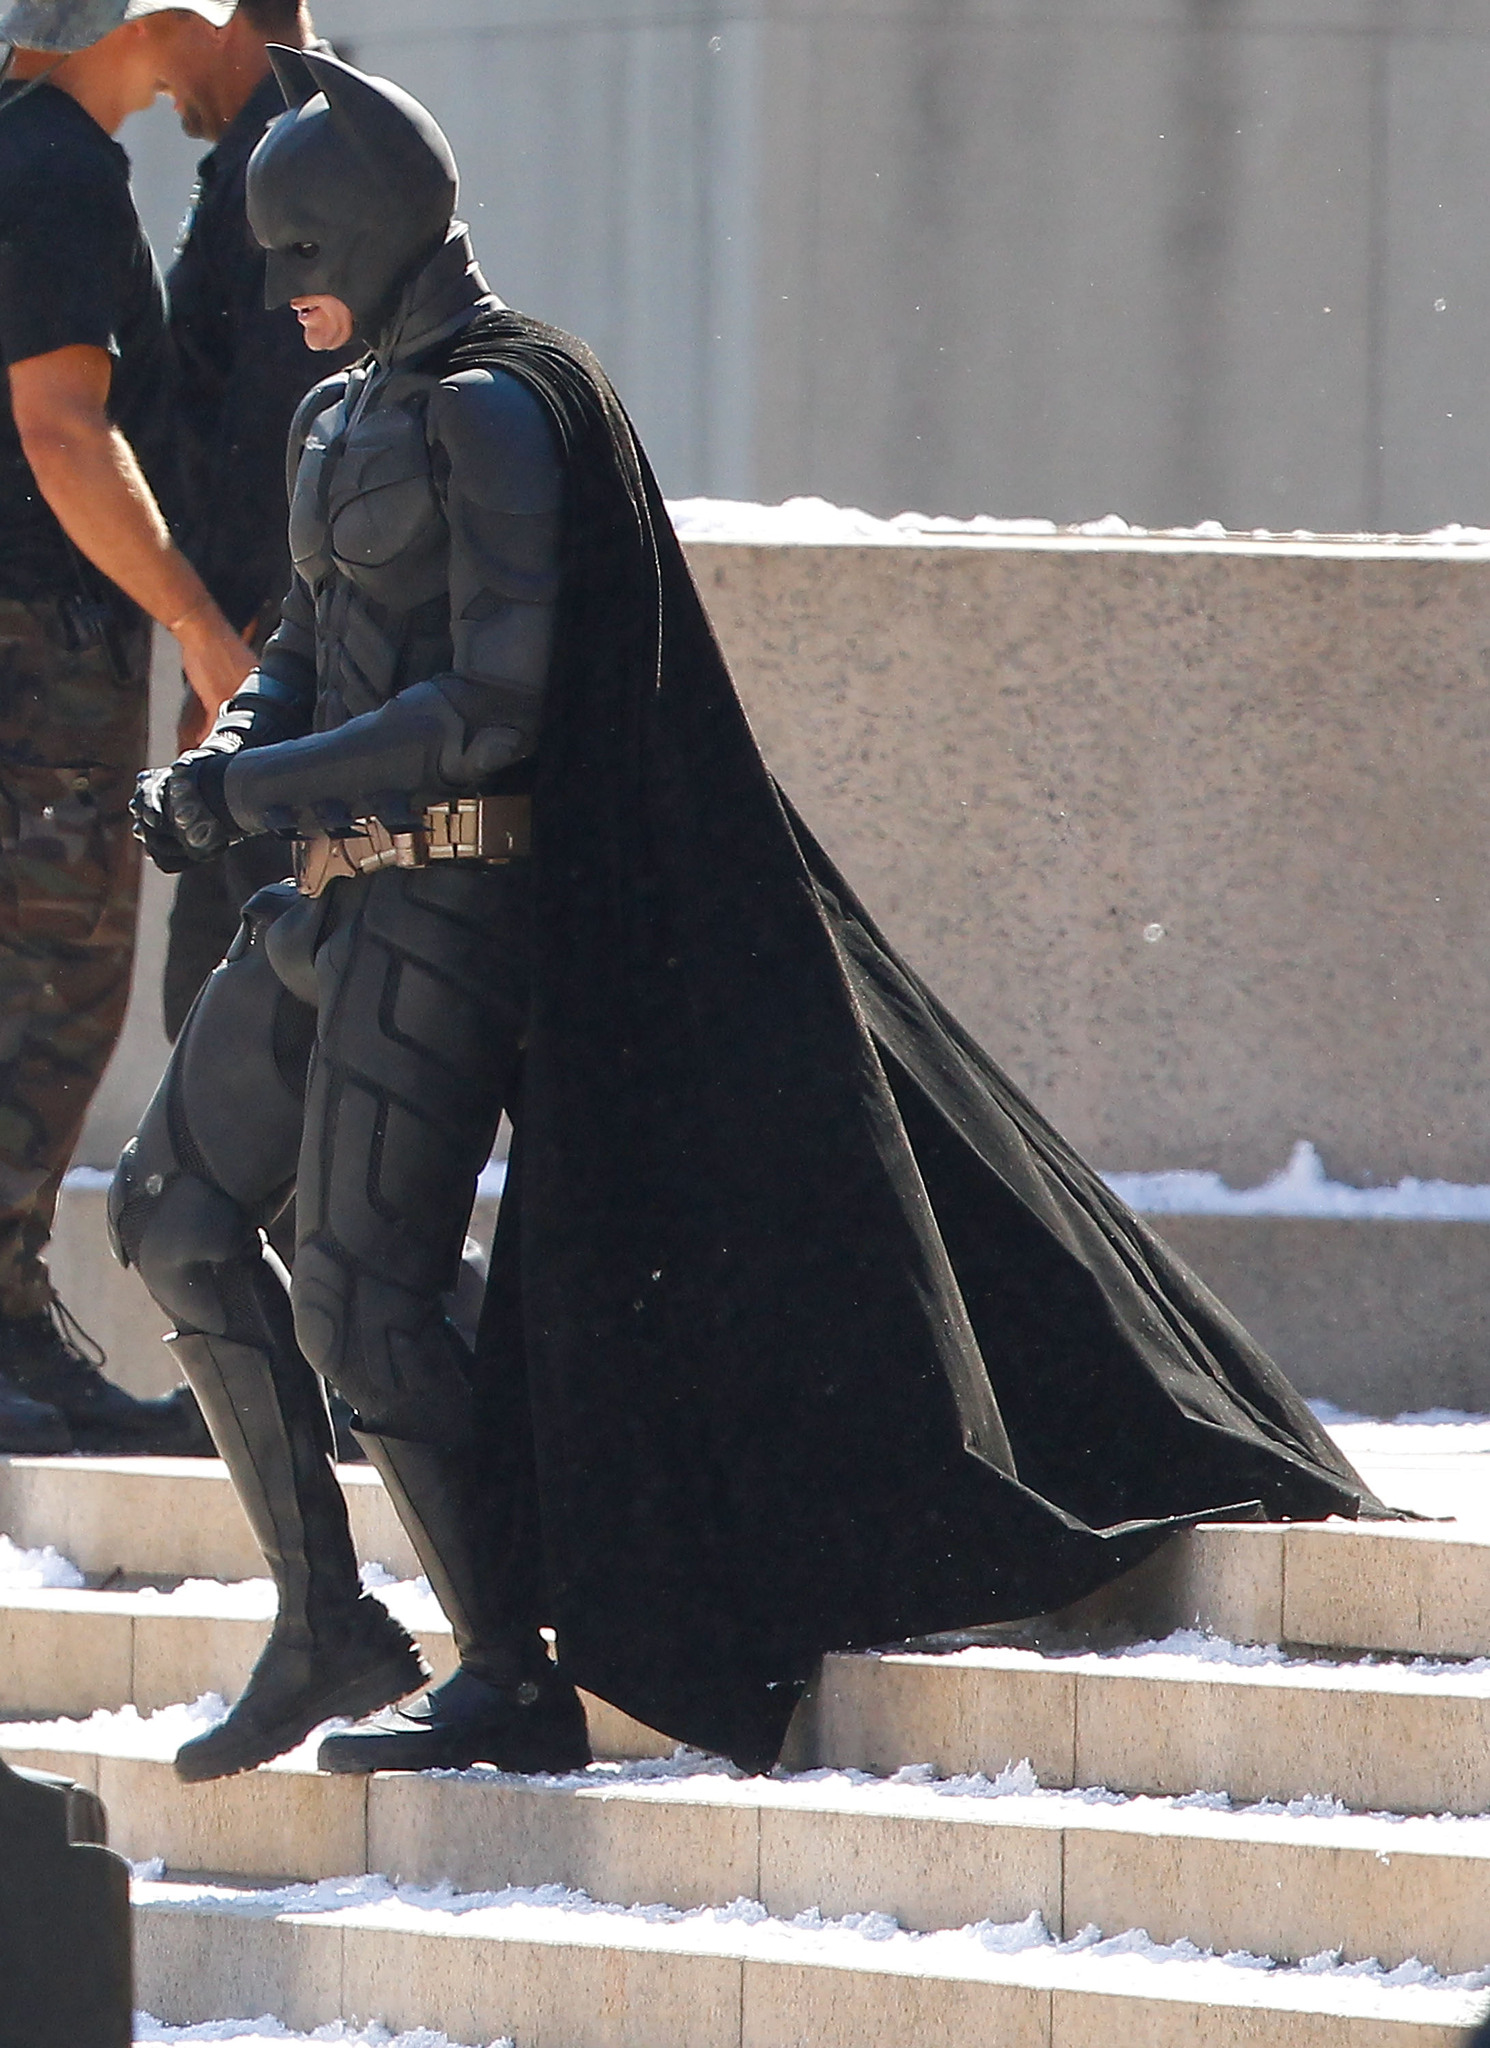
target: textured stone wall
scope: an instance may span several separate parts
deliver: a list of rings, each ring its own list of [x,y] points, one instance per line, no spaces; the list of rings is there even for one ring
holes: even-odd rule
[[[1415,1175],[1490,1182],[1490,809],[1490,561],[1388,547],[1336,549],[1053,543],[960,548],[693,548],[693,562],[769,761],[832,853],[915,964],[1076,1142],[1106,1168],[1211,1167],[1246,1185],[1283,1166],[1295,1138],[1313,1138],[1332,1177],[1362,1185]]]

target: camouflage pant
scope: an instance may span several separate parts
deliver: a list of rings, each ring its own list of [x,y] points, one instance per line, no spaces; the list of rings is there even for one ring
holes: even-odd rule
[[[27,603],[0,599],[0,1315],[23,1316],[46,1306],[51,1290],[42,1254],[50,1233],[58,1189],[124,1020],[134,950],[139,864],[127,807],[147,746],[149,622],[121,601],[109,615],[67,601]]]

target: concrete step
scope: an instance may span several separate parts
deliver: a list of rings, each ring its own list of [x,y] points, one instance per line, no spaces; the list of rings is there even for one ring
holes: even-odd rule
[[[228,1587],[196,1580],[170,1593],[51,1589],[0,1593],[0,1712],[8,1716],[84,1716],[130,1704],[147,1713],[213,1693],[228,1701],[239,1694],[265,1641],[274,1605],[268,1581]],[[451,1631],[428,1594],[407,1585],[386,1590],[387,1602],[413,1631],[436,1678],[448,1676],[456,1664]],[[601,1702],[589,1702],[592,1744],[600,1756],[651,1757],[670,1755],[675,1744]]]
[[[1245,1968],[1191,1951],[1146,1953],[1134,1942],[1072,1950],[1053,1945],[1037,1924],[913,1936],[886,1927],[783,1923],[741,1906],[685,1917],[601,1907],[573,1896],[419,1897],[368,1880],[293,1894],[143,1881],[135,1894],[137,2002],[159,2017],[182,2024],[273,2010],[289,2026],[309,2028],[339,2019],[376,2020],[393,2030],[429,2026],[465,2043],[511,2037],[531,2048],[860,2048],[870,2041],[947,2048],[997,2042],[1000,2048],[1376,2048],[1451,2048],[1484,1999],[1461,1987],[1385,1984],[1372,1977]]]
[[[52,1546],[94,1580],[116,1573],[169,1580],[200,1578],[241,1581],[261,1576],[266,1568],[223,1466],[217,1459],[102,1457],[29,1458],[0,1456],[0,1530],[23,1550]],[[416,1577],[420,1567],[378,1476],[363,1464],[338,1468],[359,1560],[381,1564],[396,1580]]]
[[[1026,1758],[1047,1787],[1106,1786],[1122,1792],[1183,1795],[1203,1789],[1247,1800],[1331,1796],[1357,1810],[1471,1815],[1490,1810],[1490,1671],[1477,1667],[1275,1661],[1223,1662],[1203,1638],[1188,1638],[1178,1650],[1061,1656],[1005,1647],[829,1657],[816,1696],[803,1704],[788,1749],[791,1762],[890,1774],[907,1765],[929,1765],[940,1775],[993,1772]],[[130,1703],[145,1711],[215,1692],[230,1698],[241,1688],[267,1630],[266,1602],[246,1614],[244,1592],[198,1583],[175,1593],[13,1592],[0,1598],[0,1710],[8,1716],[81,1716]],[[597,1705],[595,1731],[603,1755],[667,1755],[668,1741]],[[436,1672],[449,1671],[453,1654],[447,1628],[405,1609]]]
[[[1157,1941],[1298,1961],[1328,1950],[1398,1968],[1414,1957],[1445,1974],[1479,1970],[1490,1956],[1490,1820],[1392,1819],[1317,1811],[1237,1810],[1037,1791],[1027,1771],[1002,1786],[872,1780],[837,1773],[744,1780],[684,1757],[662,1771],[600,1766],[565,1780],[521,1779],[489,1771],[366,1779],[317,1774],[307,1753],[254,1774],[205,1786],[182,1786],[168,1763],[185,1716],[140,1722],[0,1726],[0,1753],[14,1763],[57,1771],[98,1792],[109,1812],[111,1845],[137,1863],[159,1858],[170,1872],[231,1872],[236,1880],[318,1880],[375,1872],[409,1885],[471,1892],[555,1884],[604,1900],[657,1902],[681,1911],[757,1899],[772,1916],[886,1914],[916,1932],[1024,1919],[1034,1911],[1057,1938],[1072,1939],[1086,1927],[1143,1928]]]
[[[1203,1627],[1236,1642],[1279,1642],[1441,1657],[1490,1654],[1490,1525],[1335,1523],[1213,1526],[1186,1533],[1120,1584],[1058,1620],[1047,1633],[1163,1634],[1176,1627]],[[0,1457],[0,1529],[24,1549],[52,1545],[95,1580],[115,1572],[171,1579],[206,1577],[240,1581],[264,1569],[223,1467],[217,1460]],[[359,1554],[401,1579],[417,1575],[415,1557],[377,1476],[363,1465],[340,1469]]]
[[[910,1763],[928,1764],[940,1775],[1000,1770],[1011,1760],[1028,1759],[1045,1786],[1106,1786],[1135,1795],[1223,1791],[1243,1801],[1327,1796],[1362,1811],[1477,1814],[1490,1810],[1490,1672],[1482,1666],[1274,1661],[1281,1653],[1255,1652],[1255,1664],[1218,1660],[1216,1644],[1192,1636],[1124,1653],[1051,1656],[1012,1648],[976,1647],[949,1655],[907,1651],[827,1658],[802,1749],[820,1763],[887,1775]]]

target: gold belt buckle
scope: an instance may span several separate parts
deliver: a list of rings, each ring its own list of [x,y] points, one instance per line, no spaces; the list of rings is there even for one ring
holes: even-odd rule
[[[358,862],[348,849],[347,840],[318,835],[312,838],[296,840],[294,847],[294,872],[297,889],[307,897],[318,897],[335,878],[353,876],[360,872]]]
[[[431,861],[481,857],[480,824],[481,799],[460,799],[448,803],[431,806],[426,810],[427,858]]]
[[[430,863],[430,837],[427,826],[410,831],[391,834],[392,854],[392,865],[405,869],[422,868]]]
[[[531,853],[531,798],[523,794],[482,798],[474,801],[476,849],[480,858],[490,861],[505,862],[526,857]]]
[[[531,842],[531,802],[526,795],[460,799],[426,808],[421,826],[407,832],[390,832],[377,818],[358,818],[356,840],[318,835],[295,843],[295,877],[302,894],[318,897],[333,879],[374,872],[390,867],[414,869],[444,860],[475,860],[500,864],[527,856]]]

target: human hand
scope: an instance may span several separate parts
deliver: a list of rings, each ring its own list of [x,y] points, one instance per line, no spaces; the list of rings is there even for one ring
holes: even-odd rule
[[[176,729],[176,738],[179,752],[184,753],[201,744],[212,727],[212,716],[194,691],[188,690],[184,695]]]
[[[220,706],[233,696],[257,666],[251,651],[240,634],[235,633],[215,604],[208,600],[170,625],[181,649],[183,669],[197,703],[184,706],[178,729],[178,740],[184,751],[203,741]]]

